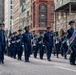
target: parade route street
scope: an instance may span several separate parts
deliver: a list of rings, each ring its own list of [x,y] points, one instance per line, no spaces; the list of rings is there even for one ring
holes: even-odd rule
[[[52,61],[48,62],[46,59],[46,55],[43,60],[40,60],[39,57],[37,59],[33,58],[33,56],[30,57],[30,62],[28,63],[24,62],[24,56],[22,60],[23,61],[19,61],[16,59],[11,58],[7,56],[5,56],[5,63],[4,64],[0,64],[0,75],[76,75],[76,66],[73,66],[69,64],[69,60],[63,60],[65,59],[60,56],[60,58],[58,59],[52,55]]]

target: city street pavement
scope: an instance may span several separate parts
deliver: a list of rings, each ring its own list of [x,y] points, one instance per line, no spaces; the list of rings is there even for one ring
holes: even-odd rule
[[[0,64],[0,75],[76,75],[76,66],[73,66],[69,64],[69,60],[63,60],[65,59],[60,56],[59,57],[61,58],[57,58],[52,55],[52,61],[48,62],[46,59],[46,55],[45,55],[43,60],[40,60],[39,57],[37,59],[33,58],[33,56],[30,57],[30,62],[28,63],[24,62],[24,56],[22,60],[23,61],[19,61],[16,59],[11,58],[7,56],[5,56],[5,63],[4,64]]]

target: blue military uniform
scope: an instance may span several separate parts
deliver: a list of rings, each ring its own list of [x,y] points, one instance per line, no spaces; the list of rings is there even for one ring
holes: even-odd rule
[[[13,41],[12,43],[13,39],[13,33],[10,38],[10,49],[9,47],[10,51],[10,57],[12,58],[14,56],[13,53],[14,48],[13,47]]]
[[[18,34],[17,37],[17,48],[18,56],[18,60],[21,60],[22,52],[23,52],[22,43],[22,34]]]
[[[38,39],[38,47],[39,47],[40,59],[43,59],[44,52],[45,48],[45,45],[43,41],[44,37],[42,36],[41,35]]]
[[[11,56],[11,51],[10,44],[11,46],[10,41],[10,39],[8,39],[8,40],[7,44],[8,42],[7,49],[8,47],[7,54],[9,56]]]
[[[24,32],[22,36],[23,36],[23,39],[22,39],[24,43],[24,47],[25,59],[26,62],[29,62],[29,59],[31,51],[31,34],[28,30],[28,32]]]
[[[71,46],[72,52],[70,58],[70,64],[75,65],[76,52],[76,35],[74,41]],[[71,28],[67,31],[68,35],[67,34],[68,39],[70,39],[74,31],[74,28]],[[76,28],[75,27],[75,29],[76,29]],[[75,32],[75,34],[76,34],[76,33]]]
[[[56,37],[58,38],[55,38],[55,50],[56,48],[57,58],[58,58],[60,51],[61,46],[61,42],[60,38]]]
[[[5,31],[4,30],[0,30],[0,62],[4,63],[4,53],[6,44],[5,37]],[[0,25],[1,25],[1,24],[0,23]]]
[[[74,22],[73,20],[69,22],[69,24],[71,27],[71,28],[67,30],[68,35],[67,36],[69,40],[69,44],[71,48],[72,52],[71,50],[70,61],[71,66],[72,65],[76,65],[75,63],[76,55],[76,33],[75,20]],[[71,43],[71,41],[72,41],[72,42]]]
[[[38,40],[37,35],[34,35],[34,38],[32,42],[34,55],[34,58],[37,58],[38,46]]]
[[[68,50],[67,40],[67,36],[63,36],[61,39],[63,50],[63,54],[65,59],[67,59],[67,54],[66,54]],[[66,34],[66,33],[65,32],[65,34]]]
[[[13,36],[11,39],[12,46],[13,54],[14,59],[16,59],[17,49],[17,36]],[[15,34],[16,34],[16,32],[12,33]]]
[[[44,41],[47,48],[47,57],[48,61],[50,61],[51,53],[52,53],[53,41],[53,32],[46,32],[44,35]]]

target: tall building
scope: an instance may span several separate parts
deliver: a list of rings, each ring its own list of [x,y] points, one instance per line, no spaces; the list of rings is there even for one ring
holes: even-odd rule
[[[20,0],[20,4],[19,15],[19,28],[23,28],[22,29],[27,26],[31,26],[31,0]]]
[[[51,26],[52,27],[54,23],[54,0],[31,0],[31,31],[36,33],[46,31],[46,27]]]
[[[8,31],[12,33],[13,31],[13,4],[14,0],[5,0],[5,6],[4,4],[5,8],[5,18],[4,16],[5,20],[4,23],[5,21],[5,28],[9,30]]]
[[[4,1],[6,0],[0,0],[0,23],[4,22]]]
[[[76,8],[75,10],[76,6],[76,0],[55,0],[55,27],[54,27],[56,32],[57,30],[61,36],[65,30],[66,32],[69,27],[69,24],[68,24],[70,20],[76,20],[76,12],[75,14]]]
[[[14,10],[13,14],[14,26],[13,25],[14,31],[17,31],[19,28],[19,12],[20,4],[20,0],[14,0]]]

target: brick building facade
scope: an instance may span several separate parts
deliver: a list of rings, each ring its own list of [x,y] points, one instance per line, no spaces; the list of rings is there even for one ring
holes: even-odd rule
[[[44,31],[46,31],[46,27],[51,26],[53,26],[54,22],[54,0],[31,0],[31,31],[34,31],[36,33]]]

